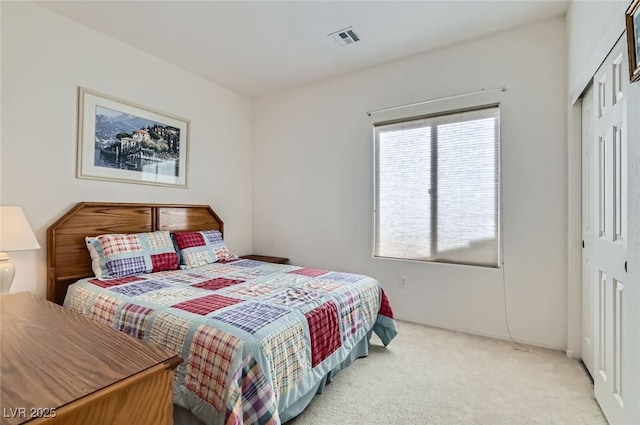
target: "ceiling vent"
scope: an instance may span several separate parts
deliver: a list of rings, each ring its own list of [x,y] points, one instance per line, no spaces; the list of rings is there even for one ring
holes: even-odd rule
[[[333,38],[336,43],[341,46],[345,46],[359,41],[360,39],[353,30],[351,26],[346,28],[342,29],[332,33],[328,34],[328,36]]]

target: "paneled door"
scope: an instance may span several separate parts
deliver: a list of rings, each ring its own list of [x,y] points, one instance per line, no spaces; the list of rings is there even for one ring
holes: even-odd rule
[[[583,252],[583,286],[586,291],[587,305],[583,310],[583,320],[587,325],[583,339],[583,347],[592,350],[583,354],[594,379],[595,396],[610,424],[639,424],[640,420],[636,415],[640,394],[630,394],[631,388],[629,379],[637,379],[640,371],[628,347],[637,345],[629,342],[640,337],[632,324],[632,309],[638,306],[630,306],[625,296],[627,248],[627,219],[626,94],[629,84],[625,42],[621,38],[593,78],[591,105],[582,105],[585,111],[590,108],[590,128],[587,132],[588,141],[583,153],[583,188],[588,189],[584,194],[583,205],[587,210],[583,212],[583,234],[585,246]]]

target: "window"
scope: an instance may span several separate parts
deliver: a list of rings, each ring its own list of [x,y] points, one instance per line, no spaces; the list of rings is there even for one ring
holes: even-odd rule
[[[474,109],[375,124],[375,237],[374,256],[381,257],[499,267],[500,257],[499,233],[500,229],[500,139],[499,106],[492,105]]]

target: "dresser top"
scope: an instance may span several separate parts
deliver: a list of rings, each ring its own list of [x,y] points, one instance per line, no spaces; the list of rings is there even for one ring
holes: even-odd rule
[[[176,355],[146,343],[31,294],[24,292],[0,296],[0,337],[2,343],[0,347],[0,398],[3,408],[58,408],[161,363],[175,369],[181,359]],[[4,417],[2,423],[21,424],[25,419]]]

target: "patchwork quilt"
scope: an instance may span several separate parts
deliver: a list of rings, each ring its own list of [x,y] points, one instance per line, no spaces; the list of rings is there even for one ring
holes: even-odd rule
[[[279,413],[316,388],[328,373],[339,368],[353,349],[375,331],[386,346],[397,334],[391,306],[377,280],[362,275],[239,259],[224,263],[215,263],[187,270],[178,270],[112,279],[84,279],[70,286],[64,306],[136,337],[179,354],[185,360],[176,370],[174,385],[174,402],[190,410],[206,424],[281,424]]]

